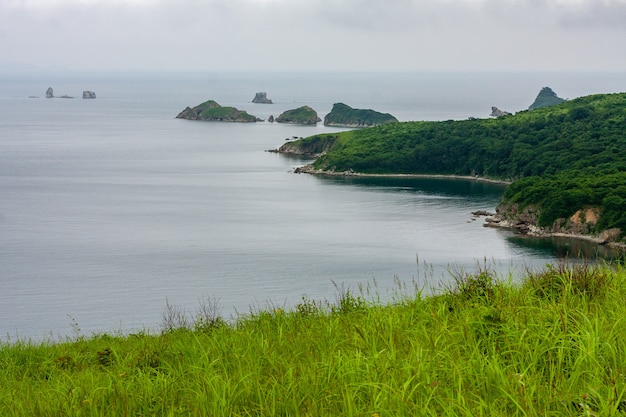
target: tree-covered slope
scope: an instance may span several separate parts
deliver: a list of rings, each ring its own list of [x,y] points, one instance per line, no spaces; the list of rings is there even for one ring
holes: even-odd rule
[[[626,186],[620,186],[626,183],[626,93],[586,96],[556,105],[494,119],[475,119],[460,121],[426,122],[403,122],[355,131],[340,133],[331,149],[315,161],[314,166],[317,170],[348,171],[376,174],[390,173],[472,175],[515,181],[505,194],[505,202],[513,201],[522,206],[536,204],[544,210],[541,223],[545,226],[558,218],[567,216],[588,205],[600,206],[603,214],[597,227],[620,227],[626,232]]]
[[[276,122],[281,123],[313,125],[317,124],[321,120],[315,110],[309,106],[303,106],[296,109],[288,110],[284,112],[276,118]]]

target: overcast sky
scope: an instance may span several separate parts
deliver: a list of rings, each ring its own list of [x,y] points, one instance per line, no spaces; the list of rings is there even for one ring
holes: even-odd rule
[[[626,0],[0,0],[0,64],[7,68],[24,68],[32,65],[43,69],[162,70],[400,70],[597,70],[626,71]]]

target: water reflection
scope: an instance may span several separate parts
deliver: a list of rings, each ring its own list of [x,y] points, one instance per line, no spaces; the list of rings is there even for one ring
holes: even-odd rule
[[[540,256],[550,255],[556,258],[561,259],[610,260],[622,259],[624,255],[622,251],[592,242],[580,239],[561,237],[547,237],[543,238],[533,237],[517,234],[507,237],[507,241],[517,246],[525,249],[531,253]]]

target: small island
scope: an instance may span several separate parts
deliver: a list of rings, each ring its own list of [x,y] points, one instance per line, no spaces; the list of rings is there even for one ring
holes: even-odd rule
[[[191,120],[233,122],[252,123],[263,120],[249,114],[245,111],[230,107],[222,106],[213,100],[209,100],[192,108],[187,107],[175,117],[177,118]]]
[[[256,93],[254,99],[253,97],[252,103],[265,104],[273,104],[272,100],[267,98],[267,93],[265,92],[258,92],[259,93]]]
[[[318,116],[317,112],[309,106],[303,106],[297,109],[289,110],[284,112],[274,120],[278,123],[297,124],[306,125],[315,125],[322,120]]]
[[[554,91],[549,87],[543,87],[538,94],[534,102],[530,105],[528,109],[532,110],[541,108],[555,105],[560,104],[566,101],[565,99],[558,97]]]
[[[335,103],[330,113],[325,116],[324,121],[324,126],[345,127],[353,127],[357,128],[366,127],[370,127],[397,122],[399,121],[393,116],[387,113],[382,113],[369,109],[355,109],[343,103]]]

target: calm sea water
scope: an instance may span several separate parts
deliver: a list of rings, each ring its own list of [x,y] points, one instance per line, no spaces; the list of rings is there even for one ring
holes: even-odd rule
[[[192,74],[3,74],[0,86],[0,340],[37,339],[106,332],[157,331],[167,302],[193,314],[202,299],[218,300],[225,318],[269,306],[291,307],[303,297],[334,300],[339,288],[357,289],[359,285],[375,285],[383,299],[397,289],[397,280],[430,289],[450,282],[450,271],[473,271],[484,262],[503,273],[554,263],[563,251],[596,250],[580,242],[523,239],[506,231],[487,228],[470,214],[475,210],[494,210],[501,197],[503,186],[456,180],[321,178],[291,173],[294,168],[309,161],[265,152],[281,145],[285,138],[341,130],[323,127],[197,122],[174,119],[179,110],[210,99],[246,110],[264,119],[290,109],[309,104],[323,118],[335,102],[392,113],[400,120],[437,120],[487,117],[492,105],[511,112],[527,108],[542,86],[551,86],[562,98],[626,90],[626,74]],[[266,91],[275,104],[262,105],[249,102],[258,91]],[[44,95],[47,87],[76,99],[27,98]],[[82,90],[95,90],[97,100],[81,100]]]

